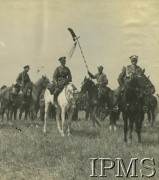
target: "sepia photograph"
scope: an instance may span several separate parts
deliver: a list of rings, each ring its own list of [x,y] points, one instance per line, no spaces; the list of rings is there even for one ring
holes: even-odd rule
[[[144,180],[148,179],[159,180],[159,0],[52,0],[0,0],[0,180],[96,180],[100,179],[109,180],[123,180],[127,179]]]

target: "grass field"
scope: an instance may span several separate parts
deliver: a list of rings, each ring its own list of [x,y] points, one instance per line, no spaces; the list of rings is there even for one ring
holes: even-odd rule
[[[47,124],[47,134],[42,134],[42,127],[40,124],[37,128],[34,126],[30,126],[29,121],[13,121],[13,125],[9,125],[7,121],[1,122],[0,127],[0,180],[33,180],[73,180],[106,179],[110,180],[121,179],[127,179],[125,177],[119,178],[115,178],[116,170],[116,166],[114,169],[107,171],[107,177],[99,178],[101,177],[90,177],[91,173],[91,162],[90,158],[111,158],[113,159],[122,157],[127,167],[131,158],[138,158],[137,167],[137,173],[138,177],[127,178],[130,179],[152,179],[159,180],[159,116],[152,130],[149,126],[143,127],[142,132],[142,144],[137,144],[137,137],[136,133],[133,133],[133,144],[125,144],[123,141],[123,124],[122,120],[118,120],[118,128],[116,132],[110,131],[108,127],[109,123],[108,121],[102,122],[102,127],[93,127],[92,122],[83,120],[72,123],[72,130],[73,128],[72,136],[68,137],[61,137],[58,132],[56,124],[54,120],[49,120]],[[142,168],[140,164],[141,158],[155,158],[155,163],[156,175],[152,178],[141,177],[139,172]],[[96,174],[100,175],[100,165],[98,161],[96,168]],[[150,174],[151,170],[143,170],[145,174]],[[81,112],[81,118],[84,116]]]

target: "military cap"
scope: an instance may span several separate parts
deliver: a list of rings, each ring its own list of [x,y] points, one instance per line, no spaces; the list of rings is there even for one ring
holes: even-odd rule
[[[103,66],[99,66],[96,68],[103,70],[104,69]]]
[[[131,60],[138,60],[138,56],[134,55],[133,55],[129,57]]]
[[[61,61],[66,60],[66,57],[61,57],[57,60]]]
[[[27,65],[22,68],[29,68],[30,70],[30,66],[28,65]]]

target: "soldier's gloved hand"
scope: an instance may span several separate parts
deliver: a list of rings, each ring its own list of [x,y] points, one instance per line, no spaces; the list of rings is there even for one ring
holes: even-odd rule
[[[91,74],[88,70],[88,75],[91,76]]]

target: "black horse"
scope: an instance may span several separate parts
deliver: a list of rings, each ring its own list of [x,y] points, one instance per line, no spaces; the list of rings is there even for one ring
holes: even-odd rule
[[[2,90],[4,91],[1,91],[0,98],[0,106],[1,104],[0,112],[2,115],[2,121],[3,119],[4,114],[6,111],[7,116],[7,120],[10,120],[10,111],[12,110],[12,106],[13,106],[17,97],[18,97],[19,87],[17,84],[13,84],[12,86],[7,87]]]
[[[142,73],[139,75],[134,74],[129,81],[126,86],[121,96],[119,106],[122,112],[122,114],[124,122],[124,141],[127,142],[128,122],[129,119],[129,133],[130,143],[132,140],[132,136],[133,126],[135,122],[136,128],[136,132],[138,136],[138,142],[141,142],[141,133],[142,123],[144,119],[144,109],[146,109],[145,104],[146,106],[145,98],[147,93],[151,94],[155,92],[154,86],[153,85],[150,81],[144,74],[145,73]]]
[[[149,94],[151,95],[147,95],[146,98],[146,104],[148,109],[147,110],[148,120],[150,124],[150,125],[152,128],[155,121],[156,116],[155,111],[157,107],[157,97],[154,97],[156,96]]]
[[[98,125],[100,126],[100,124],[98,120],[97,121],[97,117],[100,117],[101,118],[100,114],[101,110],[101,109],[105,108],[104,109],[108,110],[107,106],[109,103],[109,97],[107,93],[105,93],[101,99],[99,99],[98,94],[98,88],[93,81],[89,78],[87,78],[85,77],[84,81],[83,81],[81,89],[81,93],[85,93],[86,92],[88,93],[88,97],[87,101],[88,105],[87,110],[88,111],[90,115],[90,118],[93,122],[94,127],[96,123]]]
[[[49,82],[48,78],[47,78],[44,76],[41,77],[35,84],[31,83],[33,82],[26,84],[25,91],[24,90],[23,94],[19,94],[17,98],[16,98],[12,107],[12,113],[14,112],[16,118],[17,109],[19,109],[19,120],[21,120],[22,114],[24,111],[25,113],[25,119],[27,120],[28,115],[30,116],[31,120],[35,119],[35,118],[37,115],[37,113],[40,108],[40,97],[42,93],[46,88],[46,87]]]

